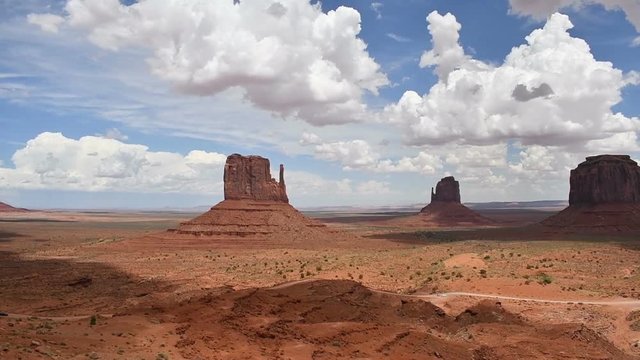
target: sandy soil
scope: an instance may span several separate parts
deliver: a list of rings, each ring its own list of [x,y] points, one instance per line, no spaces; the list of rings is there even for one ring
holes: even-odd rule
[[[261,239],[209,239],[205,237],[167,237],[164,231],[193,216],[182,214],[40,214],[30,217],[0,217],[0,311],[10,316],[0,317],[0,358],[13,359],[312,359],[364,358],[503,359],[622,359],[639,357],[640,335],[640,306],[631,301],[640,300],[640,236],[616,234],[582,235],[558,234],[534,227],[514,227],[528,222],[523,213],[500,229],[407,229],[378,225],[371,219],[330,224],[325,236],[302,238],[291,235]],[[453,292],[503,296],[499,300],[461,294],[433,295]],[[522,299],[567,301],[561,302],[527,301]]]

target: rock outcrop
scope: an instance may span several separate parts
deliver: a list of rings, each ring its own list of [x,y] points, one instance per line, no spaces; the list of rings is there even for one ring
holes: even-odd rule
[[[284,166],[280,164],[279,182],[271,177],[270,167],[270,163],[268,159],[258,156],[244,156],[237,154],[232,154],[227,158],[224,171],[224,194],[225,200],[263,200],[288,203],[288,198],[286,192],[286,186],[284,180]]]
[[[245,156],[234,154],[227,158],[224,174],[224,196],[225,200],[215,205],[207,212],[191,220],[181,223],[177,229],[170,229],[169,232],[175,235],[194,235],[219,239],[256,238],[264,238],[273,235],[282,236],[288,234],[300,235],[303,239],[324,225],[306,217],[289,204],[284,179],[284,166],[280,165],[279,182],[271,178],[269,159],[258,156]]]
[[[570,180],[569,207],[542,222],[543,225],[562,231],[607,231],[640,231],[640,166],[627,155],[599,155],[589,157],[570,173]]]
[[[455,180],[454,176],[447,176],[449,177],[442,178],[437,184],[435,188],[435,193],[432,187],[431,194],[431,203],[436,202],[451,202],[460,203],[460,189],[459,182]]]
[[[569,205],[619,203],[640,203],[640,166],[627,155],[601,155],[589,157],[575,169],[570,172],[570,188]]]
[[[431,203],[421,209],[420,214],[391,220],[390,223],[397,226],[420,227],[434,228],[443,227],[465,227],[486,226],[495,225],[494,221],[479,214],[463,205],[461,202],[459,181],[458,183],[452,175],[441,179],[437,184],[435,188],[431,190]]]

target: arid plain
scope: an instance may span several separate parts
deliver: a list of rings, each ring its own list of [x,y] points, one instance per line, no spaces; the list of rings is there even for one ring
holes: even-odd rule
[[[640,167],[627,156],[591,156],[572,171],[569,207],[554,209],[519,208],[513,204],[481,211],[462,204],[459,183],[452,175],[442,178],[431,191],[430,203],[419,211],[382,213],[332,212],[301,213],[289,204],[282,164],[277,182],[271,175],[268,158],[233,154],[227,157],[224,174],[224,199],[203,214],[169,213],[91,213],[35,212],[0,204],[0,313],[1,356],[10,359],[347,359],[636,359],[640,353],[639,189]]]
[[[640,305],[639,240],[638,236],[572,235],[549,232],[532,225],[553,212],[509,209],[480,212],[496,222],[495,226],[478,229],[448,229],[426,230],[389,226],[387,221],[402,214],[316,214],[327,225],[326,236],[298,239],[289,235],[262,242],[239,239],[221,242],[196,239],[157,240],[169,229],[194,216],[184,213],[5,213],[0,221],[0,264],[0,310],[10,315],[0,318],[0,357],[8,359],[115,359],[386,358],[483,359],[506,358],[558,358],[619,359],[639,356]],[[433,295],[455,292],[502,296],[499,298],[458,295]]]

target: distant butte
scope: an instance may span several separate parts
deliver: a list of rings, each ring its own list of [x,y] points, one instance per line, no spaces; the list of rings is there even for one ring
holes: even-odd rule
[[[420,211],[417,215],[391,220],[393,224],[404,226],[421,227],[449,227],[472,226],[486,226],[493,225],[494,221],[479,214],[465,206],[461,203],[460,188],[459,182],[452,176],[448,176],[441,179],[437,184],[435,188],[431,190],[431,202]]]
[[[324,225],[306,217],[289,204],[284,178],[284,166],[280,164],[279,181],[274,180],[271,176],[269,159],[258,156],[244,156],[237,154],[229,155],[226,161],[224,175],[224,196],[225,200],[215,205],[207,212],[191,220],[181,223],[178,228],[169,230],[172,234],[193,235],[208,237],[229,238],[263,237],[271,235],[296,234],[303,240],[305,236]]]
[[[569,207],[557,214],[543,221],[543,225],[563,230],[592,230],[619,231],[640,230],[640,166],[627,155],[599,155],[589,157],[570,172]]]
[[[1,202],[0,203],[0,213],[4,213],[23,212],[27,212],[28,210],[21,208],[16,208],[8,204]]]

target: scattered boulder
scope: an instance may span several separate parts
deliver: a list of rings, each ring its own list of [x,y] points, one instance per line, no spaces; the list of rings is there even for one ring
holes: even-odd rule
[[[543,221],[542,225],[564,231],[640,231],[640,166],[627,155],[600,155],[589,157],[570,172],[569,206],[559,213]]]

